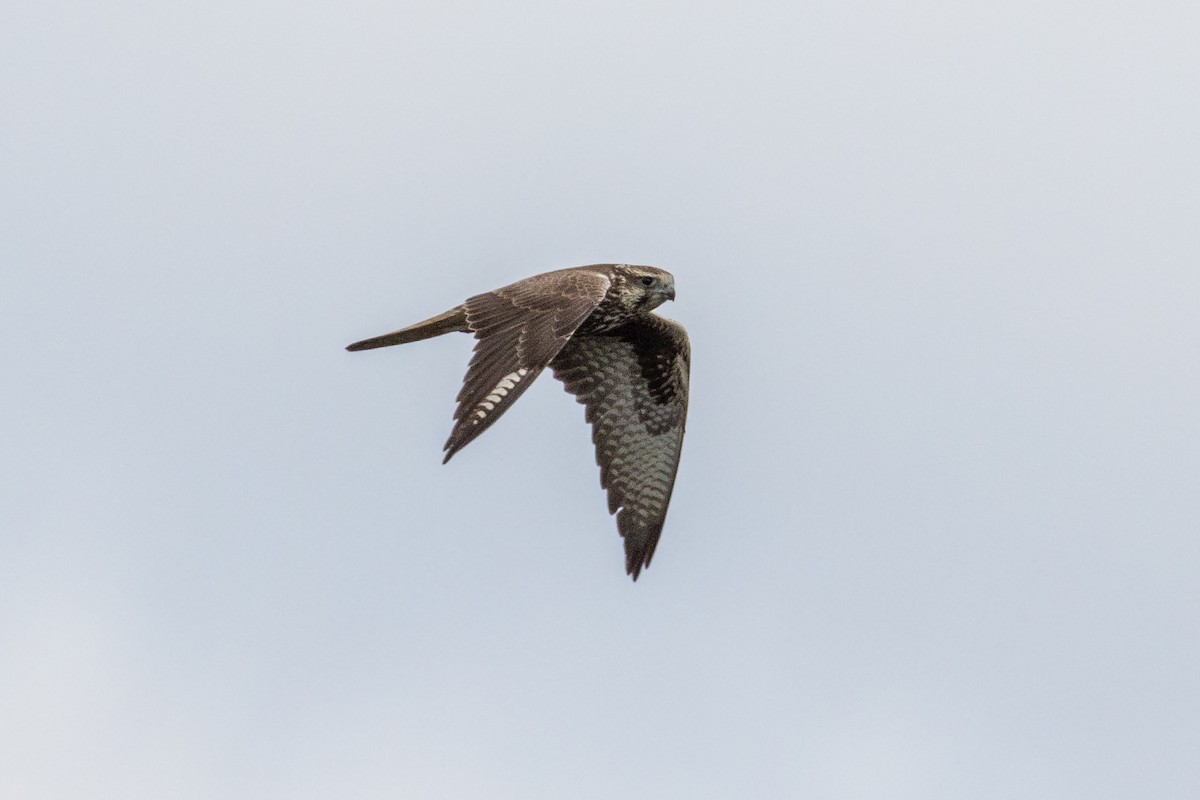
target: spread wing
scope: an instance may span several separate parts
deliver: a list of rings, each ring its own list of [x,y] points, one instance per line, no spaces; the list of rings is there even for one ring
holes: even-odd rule
[[[600,271],[571,269],[537,275],[497,290],[472,297],[464,303],[467,325],[478,340],[461,390],[457,397],[454,428],[445,446],[445,462],[495,422],[533,382],[605,296],[612,281]]]
[[[610,513],[616,513],[618,529],[624,540],[627,572],[636,580],[642,568],[650,563],[665,520],[679,462],[687,411],[690,349],[685,329],[677,323],[654,315],[644,315],[606,334],[584,335],[571,339],[551,363],[555,375],[586,408],[586,418],[592,426],[602,485],[607,490]]]

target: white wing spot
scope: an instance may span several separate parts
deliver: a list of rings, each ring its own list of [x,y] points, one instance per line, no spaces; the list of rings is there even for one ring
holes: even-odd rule
[[[503,378],[477,407],[474,413],[475,418],[471,420],[472,424],[476,424],[487,416],[528,373],[528,368],[519,368],[517,371],[510,373]]]

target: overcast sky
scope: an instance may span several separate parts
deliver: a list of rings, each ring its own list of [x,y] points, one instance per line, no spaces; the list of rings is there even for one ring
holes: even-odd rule
[[[1195,798],[1200,781],[1200,13],[1195,2],[830,3],[70,2],[6,0],[0,19],[0,793],[12,798],[814,798],[818,800]],[[679,299],[659,311],[687,325],[693,343],[692,407],[674,504],[652,567],[632,584],[601,489],[582,410],[547,373],[498,424],[444,467],[440,456],[472,341],[463,335],[353,355],[343,345],[429,317],[479,293],[548,269],[611,261],[653,264],[675,273]]]

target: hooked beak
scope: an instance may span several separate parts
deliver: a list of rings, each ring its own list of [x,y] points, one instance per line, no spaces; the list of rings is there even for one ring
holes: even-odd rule
[[[676,294],[674,286],[669,284],[662,287],[659,291],[667,300],[675,301]]]

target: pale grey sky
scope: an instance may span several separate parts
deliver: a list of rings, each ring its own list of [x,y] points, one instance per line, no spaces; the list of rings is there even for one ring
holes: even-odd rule
[[[0,371],[0,796],[18,798],[815,798],[819,800],[1188,798],[1200,784],[1200,266],[1200,11],[1194,3],[545,3],[9,2],[0,9]],[[679,298],[661,312],[688,325],[694,348],[691,420],[672,512],[652,567],[632,585],[600,488],[581,408],[546,375],[499,424],[443,468],[439,457],[472,341],[461,335],[372,353],[346,354],[344,344],[419,320],[481,292],[540,271],[601,261],[652,263],[675,273]]]

